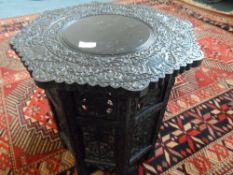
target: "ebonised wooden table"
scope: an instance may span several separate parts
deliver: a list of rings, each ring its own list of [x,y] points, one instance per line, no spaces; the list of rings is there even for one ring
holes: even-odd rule
[[[38,86],[44,89],[48,97],[62,139],[67,147],[73,152],[80,175],[88,175],[91,166],[115,171],[117,175],[135,174],[134,170],[137,164],[147,158],[148,154],[153,152],[157,134],[163,118],[169,95],[177,74],[199,65],[203,57],[201,50],[192,31],[192,26],[190,22],[181,20],[164,14],[148,7],[133,5],[123,5],[95,3],[45,12],[19,33],[11,42],[12,48],[16,50]]]

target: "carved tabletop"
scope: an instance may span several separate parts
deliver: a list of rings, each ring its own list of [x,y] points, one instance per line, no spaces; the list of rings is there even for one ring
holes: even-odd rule
[[[45,12],[15,36],[11,42],[12,45],[22,59],[24,63],[30,71],[35,81],[40,82],[55,82],[59,83],[63,82],[70,84],[76,83],[79,85],[87,84],[91,86],[98,85],[102,87],[110,86],[114,88],[123,88],[130,91],[139,91],[145,89],[152,82],[157,82],[167,74],[171,74],[183,68],[194,66],[203,59],[203,55],[192,31],[192,26],[190,22],[178,19],[147,7],[135,5],[121,5],[106,3],[93,3]]]

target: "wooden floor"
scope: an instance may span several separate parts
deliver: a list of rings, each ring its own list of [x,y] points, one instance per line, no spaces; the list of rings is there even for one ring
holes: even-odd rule
[[[26,15],[36,13],[42,12],[46,10],[50,10],[79,4],[86,3],[93,1],[93,0],[0,0],[0,18],[6,18],[10,17]],[[97,1],[102,2],[107,2],[111,0],[94,0]]]
[[[202,3],[211,7],[217,10],[225,12],[229,12],[227,13],[232,12],[233,14],[233,0],[224,0],[220,2],[216,3],[205,3],[205,0],[193,0],[193,1]]]

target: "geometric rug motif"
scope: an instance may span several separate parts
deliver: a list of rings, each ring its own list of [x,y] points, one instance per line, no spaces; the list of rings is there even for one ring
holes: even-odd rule
[[[177,84],[173,89],[167,109],[167,112],[164,119],[168,119],[183,112],[188,109],[193,107],[227,91],[232,88],[233,82],[233,39],[232,34],[221,29],[203,22],[191,16],[189,16],[181,10],[179,6],[177,7],[174,2],[167,1],[166,3],[155,1],[154,2],[148,1],[149,5],[154,7],[160,10],[170,14],[190,21],[193,25],[193,29],[197,37],[199,44],[200,44],[205,56],[205,58],[200,66],[184,73],[180,75],[182,82]],[[143,4],[146,2],[144,0]]]
[[[177,77],[176,82],[171,94],[163,124],[160,130],[159,138],[156,144],[155,155],[145,162],[139,167],[139,175],[146,174],[150,175],[159,174],[170,175],[195,174],[233,174],[233,141],[233,115],[232,111],[233,103],[233,94],[232,90],[233,84],[233,39],[232,34],[212,25],[203,22],[191,16],[187,15],[186,11],[180,10],[181,6],[176,6],[170,1],[153,1],[145,0],[141,1],[137,0],[131,1],[125,1],[120,3],[136,3],[151,6],[162,11],[181,18],[191,21],[193,25],[193,29],[204,52],[205,56],[203,63],[199,67],[192,69]],[[72,155],[69,151],[64,149],[59,139],[56,126],[43,89],[38,89],[15,53],[9,46],[9,39],[25,26],[38,16],[36,15],[31,16],[3,19],[0,20],[0,135],[0,175],[51,175],[63,172],[74,165],[74,159]],[[102,174],[100,171],[95,174]]]
[[[177,7],[171,1],[167,2],[155,1],[140,1],[137,3],[147,4],[167,13],[178,16],[180,18],[186,19],[192,22],[194,31],[198,37],[198,41],[201,46],[205,56],[203,63],[199,67],[186,72],[179,76],[175,86],[172,91],[165,116],[163,124],[160,129],[159,139],[156,144],[155,156],[143,164],[144,173],[151,174],[162,174],[166,175],[181,174],[233,174],[233,154],[232,150],[233,144],[233,94],[232,90],[233,84],[233,36],[229,33],[221,29],[202,22],[195,18],[189,16]]]
[[[176,171],[185,174],[206,174],[213,167],[225,162],[233,161],[233,109],[233,90],[229,91],[215,98],[186,111],[179,115],[164,122],[160,129],[159,139],[156,144],[155,156],[146,162],[144,165],[148,172],[163,174],[174,174]],[[184,162],[183,166],[179,165]],[[174,166],[171,171],[170,167]],[[180,164],[177,166],[173,165]]]
[[[70,152],[64,149],[58,135],[57,129],[54,121],[52,113],[49,107],[47,97],[42,89],[37,88],[35,84],[22,64],[19,58],[9,46],[9,41],[10,37],[15,35],[17,31],[27,24],[37,16],[34,15],[32,16],[0,20],[0,103],[0,175],[23,175],[28,174],[33,175],[37,174],[46,175],[50,175],[59,173],[73,166],[74,162],[74,158]]]

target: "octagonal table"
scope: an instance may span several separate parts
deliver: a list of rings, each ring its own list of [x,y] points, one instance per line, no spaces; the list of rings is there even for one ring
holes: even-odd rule
[[[72,7],[45,12],[15,36],[11,42],[12,47],[19,55],[38,86],[44,89],[47,95],[62,139],[67,147],[73,152],[80,175],[90,174],[90,167],[95,167],[114,170],[118,175],[131,174],[138,163],[148,157],[149,153],[153,151],[158,131],[162,121],[169,95],[177,74],[199,65],[203,59],[203,55],[192,31],[191,23],[162,13],[148,7],[133,5],[124,5],[95,3]]]

